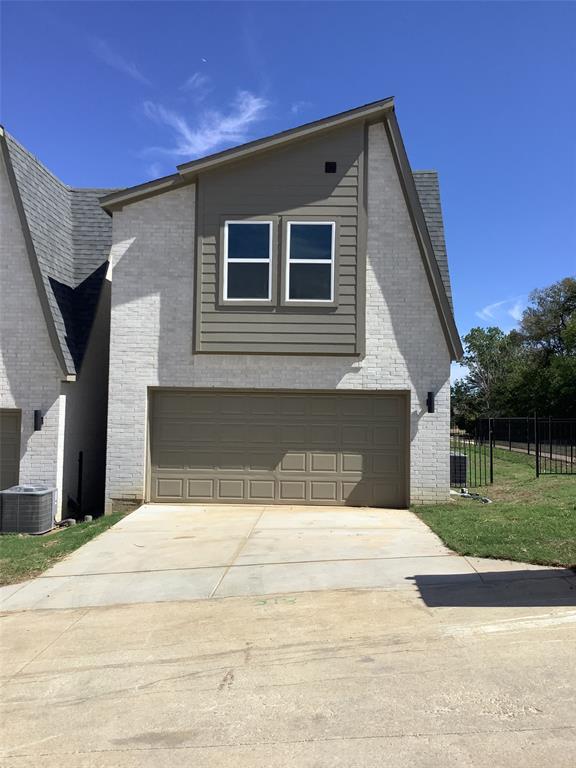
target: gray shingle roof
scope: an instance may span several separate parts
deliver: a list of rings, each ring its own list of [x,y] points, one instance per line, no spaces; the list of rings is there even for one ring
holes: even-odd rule
[[[416,171],[412,173],[435,255],[449,302],[452,308],[452,297],[443,222],[438,175],[436,171]]]
[[[31,242],[41,275],[49,307],[68,374],[79,372],[95,312],[112,240],[112,220],[101,208],[98,198],[111,190],[97,189],[73,189],[64,184],[11,136],[5,132],[6,145]]]

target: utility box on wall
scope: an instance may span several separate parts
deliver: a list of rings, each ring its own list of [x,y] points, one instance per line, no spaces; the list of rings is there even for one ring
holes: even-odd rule
[[[45,533],[54,527],[56,509],[57,489],[43,485],[18,485],[0,492],[0,532],[5,533],[14,532],[36,534]]]

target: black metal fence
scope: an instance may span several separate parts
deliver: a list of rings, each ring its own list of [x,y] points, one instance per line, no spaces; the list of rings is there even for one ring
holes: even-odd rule
[[[536,475],[545,474],[576,474],[576,419],[562,419],[532,416],[533,417],[503,417],[478,419],[474,431],[483,439],[488,439],[491,433],[493,444],[497,447],[534,456]]]
[[[450,432],[450,486],[457,488],[475,488],[493,483],[493,451],[489,433],[485,434],[477,428],[470,433],[453,426]]]

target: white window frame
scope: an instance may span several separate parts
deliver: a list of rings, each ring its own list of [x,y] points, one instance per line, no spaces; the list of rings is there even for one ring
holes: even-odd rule
[[[232,303],[255,302],[270,302],[272,298],[272,272],[273,250],[273,221],[265,220],[226,220],[224,223],[224,259],[223,282],[223,301]],[[228,298],[228,263],[240,263],[244,264],[253,263],[268,263],[268,296],[265,298],[252,298],[248,297],[236,298]],[[269,232],[269,252],[267,258],[230,258],[228,255],[228,228],[230,224],[237,225],[267,225]]]
[[[334,303],[335,273],[335,251],[336,221],[303,221],[291,220],[287,222],[286,261],[286,280],[285,303],[312,303],[316,304],[321,303],[330,304]],[[325,299],[314,298],[310,299],[290,299],[290,266],[297,263],[302,264],[317,264],[330,265],[331,270],[330,291],[330,299]],[[291,229],[292,225],[296,225],[317,226],[322,225],[331,227],[331,256],[330,260],[324,259],[305,259],[291,258]]]

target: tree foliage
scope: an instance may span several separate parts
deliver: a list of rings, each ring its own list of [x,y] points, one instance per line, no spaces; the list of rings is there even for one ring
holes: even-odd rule
[[[518,329],[507,333],[496,327],[482,328],[476,327],[463,337],[465,354],[461,362],[468,370],[468,374],[452,387],[453,417],[463,427],[479,416],[524,416],[534,414],[558,417],[576,417],[576,279],[568,277],[546,288],[533,291],[530,297],[530,304],[524,312]]]

